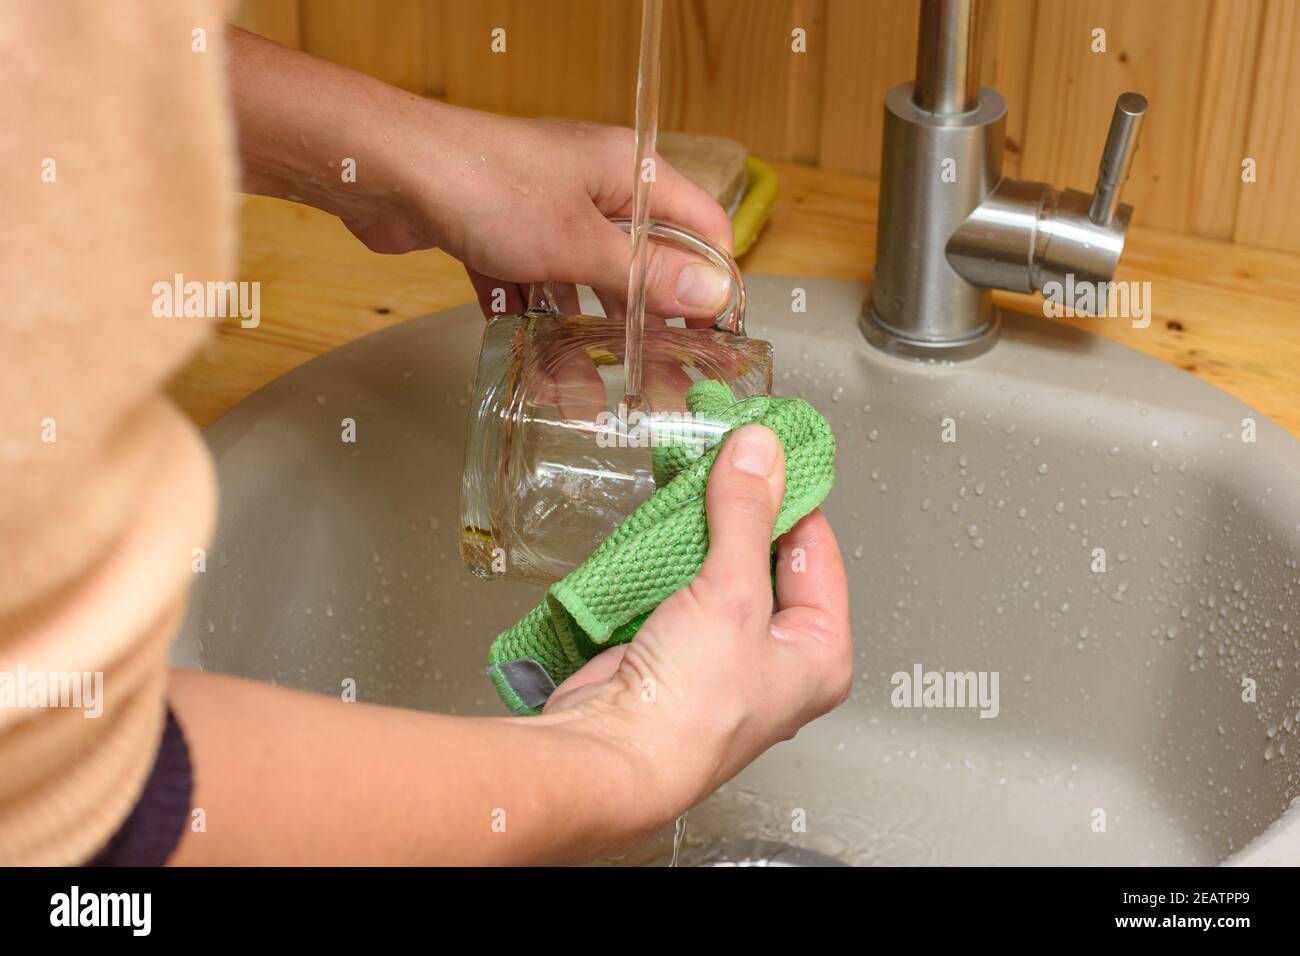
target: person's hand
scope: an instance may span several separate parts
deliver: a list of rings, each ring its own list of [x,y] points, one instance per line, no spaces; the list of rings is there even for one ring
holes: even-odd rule
[[[778,540],[775,602],[772,593],[769,541],[785,481],[784,451],[771,430],[751,424],[730,435],[713,469],[707,491],[710,549],[698,577],[664,601],[629,643],[602,653],[555,689],[544,710],[549,715],[575,709],[609,725],[610,733],[644,754],[665,814],[676,814],[702,799],[776,742],[793,737],[800,727],[844,702],[850,692],[853,661],[846,574],[829,522],[816,510]]]
[[[238,126],[244,190],[309,204],[335,214],[372,250],[391,254],[438,246],[466,264],[486,314],[523,312],[528,283],[554,281],[560,308],[571,315],[578,311],[574,283],[593,286],[611,318],[623,319],[630,258],[628,236],[607,218],[630,215],[635,161],[633,132],[625,128],[501,116],[436,102],[231,27],[229,34],[232,94]],[[721,311],[729,296],[727,278],[707,261],[653,242],[648,272],[648,312],[704,325]],[[688,228],[730,251],[733,230],[726,214],[710,196],[657,157],[650,215]]]
[[[630,258],[628,234],[608,221],[608,217],[631,216],[635,159],[633,131],[619,127],[508,117],[428,102],[426,111],[414,110],[395,158],[401,163],[391,175],[400,187],[370,207],[342,214],[350,230],[375,251],[395,253],[437,245],[465,263],[485,314],[523,312],[529,283],[553,280],[559,308],[568,315],[579,312],[574,283],[592,286],[610,319],[623,320]],[[721,310],[730,295],[729,276],[701,258],[652,242],[647,273],[647,311],[665,317],[683,316],[692,325],[707,325]],[[725,250],[732,247],[732,226],[723,209],[706,193],[657,156],[650,215],[687,227]]]

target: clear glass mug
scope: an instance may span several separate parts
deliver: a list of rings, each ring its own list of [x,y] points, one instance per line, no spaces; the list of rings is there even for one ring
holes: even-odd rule
[[[623,406],[625,325],[603,317],[560,315],[549,284],[532,286],[525,314],[493,317],[485,328],[471,403],[462,483],[460,550],[464,562],[477,576],[553,583],[581,563],[655,489],[652,454],[657,444],[670,443],[701,453],[726,431],[722,423],[686,413],[685,393],[690,384],[708,377],[726,382],[738,400],[771,393],[772,358],[771,344],[744,335],[745,294],[740,270],[732,257],[689,230],[654,220],[649,225],[649,238],[704,257],[731,275],[731,298],[710,329],[646,326],[642,360],[644,404],[630,411]],[[612,220],[629,232],[630,220]]]

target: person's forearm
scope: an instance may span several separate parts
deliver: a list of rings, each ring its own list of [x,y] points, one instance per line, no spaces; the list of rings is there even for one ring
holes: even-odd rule
[[[193,806],[202,810],[203,830],[188,828],[172,861],[177,864],[514,864],[578,862],[631,845],[682,809],[657,790],[656,756],[626,743],[618,711],[595,709],[522,719],[452,717],[353,703],[226,676],[174,669],[169,696],[190,748],[195,780]]]
[[[346,68],[279,45],[232,26],[228,33],[231,93],[238,132],[244,191],[307,203],[347,219],[372,208],[376,201],[400,186],[393,157],[402,136],[441,105]]]

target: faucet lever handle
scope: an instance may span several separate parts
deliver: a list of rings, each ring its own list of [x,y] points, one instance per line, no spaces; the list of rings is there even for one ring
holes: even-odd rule
[[[1118,97],[1108,133],[1098,173],[1097,181],[1088,215],[1093,224],[1105,226],[1110,224],[1118,207],[1121,188],[1127,179],[1138,144],[1139,135],[1148,104],[1145,96],[1136,92],[1125,92]]]

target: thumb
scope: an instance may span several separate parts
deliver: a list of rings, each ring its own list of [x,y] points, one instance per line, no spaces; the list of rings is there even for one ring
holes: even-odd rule
[[[742,427],[730,435],[721,450],[711,472],[706,495],[709,541],[709,551],[700,573],[706,583],[731,591],[747,592],[754,587],[771,598],[770,550],[776,515],[783,497],[785,484],[784,449],[775,434],[765,426],[753,424]]]
[[[727,304],[732,293],[730,274],[701,257],[651,239],[646,270],[646,289],[647,311],[667,318],[683,316],[697,326],[715,318]],[[628,233],[603,218],[599,225],[588,233],[589,247],[574,266],[591,274],[569,278],[565,280],[588,284],[621,303],[626,303],[631,254]]]

